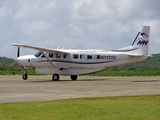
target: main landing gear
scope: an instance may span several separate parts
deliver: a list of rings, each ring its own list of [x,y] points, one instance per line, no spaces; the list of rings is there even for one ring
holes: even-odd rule
[[[23,80],[27,80],[28,78],[27,72],[26,74],[25,72],[22,76]]]
[[[72,81],[77,80],[78,76],[77,78],[77,75],[71,75],[70,78],[71,76],[71,80],[74,80]]]
[[[59,76],[58,74],[53,74],[52,79],[54,81],[58,81],[60,77]]]
[[[58,74],[53,74],[52,77],[53,82],[54,81],[58,81],[60,77]],[[77,80],[78,76],[76,75],[71,75],[70,78],[71,76],[71,80],[74,80],[72,81]]]

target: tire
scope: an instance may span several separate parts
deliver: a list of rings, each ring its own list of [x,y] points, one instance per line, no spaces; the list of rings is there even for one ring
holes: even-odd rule
[[[27,73],[26,73],[22,75],[23,80],[27,80],[28,78],[28,77]]]
[[[58,81],[60,77],[59,76],[58,74],[53,74],[52,79],[54,81]]]
[[[73,81],[77,80],[78,76],[76,75],[71,75],[71,80],[73,80]]]

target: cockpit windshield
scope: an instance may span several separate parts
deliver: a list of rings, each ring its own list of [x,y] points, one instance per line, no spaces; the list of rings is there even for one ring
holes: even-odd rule
[[[35,55],[35,57],[38,57],[43,53],[39,51],[39,53],[38,51]]]

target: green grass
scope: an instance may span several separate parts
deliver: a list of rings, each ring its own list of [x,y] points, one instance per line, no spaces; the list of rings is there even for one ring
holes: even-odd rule
[[[24,120],[56,120],[72,120],[70,119],[79,120],[85,120],[83,119],[92,120],[101,120],[105,119],[110,120],[159,120],[160,118],[160,95],[154,95],[152,96],[141,96],[119,97],[115,97],[93,98],[83,98],[79,99],[57,100],[53,101],[35,102],[24,103],[4,104],[0,104],[0,119],[3,120],[19,120],[17,119]]]
[[[89,74],[84,74],[88,76],[88,75],[91,76],[160,76],[160,72],[158,71],[129,71],[125,70],[117,71],[110,70],[107,70],[103,71],[95,73]],[[15,69],[11,70],[12,69],[8,70],[0,70],[0,75],[22,75],[24,73],[22,69]],[[40,76],[45,75],[52,75],[50,74],[39,74],[37,73],[33,70],[29,70],[27,71],[28,75],[42,75]]]
[[[106,70],[104,71],[99,72],[92,74],[88,74],[91,76],[160,76],[160,72],[158,71],[129,71],[125,70],[117,71]]]

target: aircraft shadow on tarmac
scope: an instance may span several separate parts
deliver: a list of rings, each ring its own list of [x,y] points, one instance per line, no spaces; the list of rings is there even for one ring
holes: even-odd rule
[[[140,81],[136,80],[138,81],[130,81],[133,82],[160,82],[160,80],[138,80]]]
[[[56,81],[48,80],[49,79],[45,80],[36,80],[38,79],[30,80],[27,81],[31,82],[75,82],[82,81],[86,82],[91,81],[106,81],[108,79],[104,78],[100,78],[102,79],[79,79],[74,81],[69,79],[67,80],[60,80]]]

